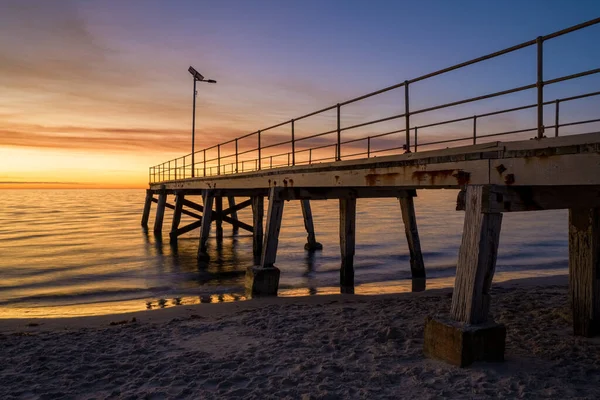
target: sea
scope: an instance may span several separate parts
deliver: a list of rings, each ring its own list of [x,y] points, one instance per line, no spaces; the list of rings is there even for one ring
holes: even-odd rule
[[[0,318],[65,317],[119,313],[201,303],[212,303],[247,300],[244,285],[245,269],[253,264],[251,234],[241,230],[234,235],[229,224],[223,223],[225,237],[220,244],[215,240],[213,227],[208,243],[209,263],[199,262],[197,256],[199,229],[178,237],[176,244],[169,241],[172,211],[166,211],[162,236],[152,233],[155,205],[150,216],[150,231],[144,230],[140,225],[145,194],[143,189],[119,190],[76,189],[56,190],[0,189]],[[339,293],[339,271],[340,261],[338,200],[311,201],[317,240],[323,245],[323,250],[314,252],[304,250],[306,235],[299,201],[285,202],[276,265],[281,271],[279,296],[306,296]],[[398,199],[358,199],[357,205],[355,272],[355,293],[365,295],[411,291],[409,256]],[[566,210],[504,214],[495,279],[499,281],[513,279],[568,274],[568,214]],[[428,288],[452,287],[463,226],[464,212],[455,211],[457,190],[420,190],[415,201],[416,215],[428,280]],[[241,220],[252,224],[251,210],[247,208],[237,213]],[[194,221],[183,216],[180,227]]]

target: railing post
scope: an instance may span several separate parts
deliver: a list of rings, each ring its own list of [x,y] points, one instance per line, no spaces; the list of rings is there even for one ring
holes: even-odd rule
[[[340,161],[341,159],[341,111],[341,107],[339,103],[337,105],[337,144],[336,161]]]
[[[543,110],[543,43],[543,37],[539,36],[536,40],[537,44],[537,84],[536,82],[537,90],[537,138],[539,139],[543,138],[544,131]]]
[[[187,178],[186,177],[186,156],[183,156],[183,179]]]
[[[150,167],[148,171],[149,173],[148,180],[149,178],[149,183],[153,183],[152,180],[152,175],[151,170],[152,172],[152,167]]]
[[[309,149],[309,166],[312,162],[312,149]]]
[[[177,180],[177,172],[178,168],[177,163],[178,165],[177,160],[176,158],[175,161],[175,180]]]
[[[559,135],[559,124],[560,126],[559,117],[559,107],[560,99],[557,99],[555,105],[555,137],[558,137]]]
[[[292,166],[296,165],[295,164],[295,122],[293,118],[291,121],[291,137],[292,157]],[[288,154],[288,158],[289,160],[289,156]],[[288,160],[288,164],[289,166],[289,162]]]
[[[217,147],[218,153],[217,158],[218,162],[217,171],[217,175],[220,175],[220,144],[218,144]]]
[[[473,118],[473,145],[477,144],[476,143],[477,129],[477,116],[476,114]]]
[[[414,149],[415,153],[417,152],[418,140],[417,132],[418,128],[419,127],[415,126],[414,131],[414,136],[415,134],[414,141]]]
[[[258,130],[258,162],[257,169],[260,170],[261,170],[261,132],[262,131]]]
[[[235,173],[238,173],[238,140],[236,137],[235,142]]]
[[[367,137],[367,154],[368,158],[370,158],[371,142],[371,137],[369,137],[371,136]]]
[[[405,93],[405,129],[406,137],[405,142],[406,140],[405,148],[406,146],[406,152],[410,152],[410,118],[409,95],[409,83],[408,81],[404,81]]]
[[[203,152],[203,176],[206,177],[206,149],[204,149]]]
[[[269,168],[272,168],[272,156],[270,156],[270,163]]]
[[[290,164],[290,154],[288,151],[287,156],[287,166],[291,165]]]
[[[171,178],[171,160],[169,160],[168,163],[168,179],[170,182]]]
[[[153,175],[153,183],[157,182],[156,181],[156,167],[154,167],[156,166],[152,167]]]

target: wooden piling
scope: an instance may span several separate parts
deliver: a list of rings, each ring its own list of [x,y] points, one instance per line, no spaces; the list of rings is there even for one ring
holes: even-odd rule
[[[356,210],[356,198],[343,198],[339,199],[340,213],[340,222],[339,231],[341,255],[340,282],[341,293],[354,293],[354,269],[353,262],[355,251],[355,232]]]
[[[148,223],[151,207],[153,196],[153,192],[151,189],[147,189],[146,192],[145,200],[141,224],[142,227],[147,229],[148,227]]]
[[[279,196],[280,188],[272,187],[269,194],[269,201],[265,231],[265,235],[263,243],[260,266],[263,268],[268,268],[273,267],[275,262],[278,243],[278,239],[281,225],[284,203],[282,199]]]
[[[183,192],[178,192],[175,197],[175,206],[174,210],[170,234],[170,238],[173,240],[177,238],[175,234],[178,230],[181,219],[183,208],[184,196],[185,196]]]
[[[266,226],[260,262],[258,266],[249,267],[246,272],[246,288],[248,296],[272,296],[277,295],[279,283],[280,270],[274,266],[275,262],[284,204],[283,200],[280,196],[281,189],[272,186],[269,195],[269,202]],[[260,213],[260,208],[262,204],[262,196],[260,202],[256,200],[258,212],[255,215]],[[258,225],[255,217],[255,232]]]
[[[399,198],[399,202],[401,207],[401,211],[410,255],[410,264],[412,279],[412,291],[424,291],[426,287],[426,275],[417,227],[416,216],[413,196],[408,196],[410,197]]]
[[[216,196],[214,200],[215,202],[215,206],[216,216],[215,220],[216,234],[216,238],[218,242],[221,242],[223,238],[223,229],[222,225],[223,219],[223,196]]]
[[[465,197],[466,207],[462,241],[459,251],[455,283],[452,301],[451,314],[455,320],[472,324],[483,323],[488,320],[490,301],[489,293],[495,269],[502,217],[502,213],[482,213],[483,186],[468,186]]]
[[[198,253],[198,259],[206,261],[210,258],[207,253],[207,240],[209,235],[212,218],[212,212],[214,196],[214,192],[211,190],[203,190],[203,213],[201,226],[200,231],[200,235]]]
[[[489,320],[490,294],[489,294],[494,273],[502,218],[502,213],[484,212],[484,186],[467,186],[465,200],[466,208],[462,242],[460,247],[451,310],[451,320],[438,319],[430,317],[426,320],[424,332],[424,353],[430,357],[439,358],[452,364],[464,367],[476,361],[504,361],[506,327]]]
[[[263,229],[264,207],[264,196],[252,196],[251,200],[252,202],[253,224],[253,248],[254,264],[259,264],[262,253],[263,237]]]
[[[229,208],[235,207],[236,204],[234,196],[228,196],[228,204]],[[237,220],[238,220],[237,211],[235,210],[233,211],[232,211],[230,215],[232,219]],[[239,233],[239,227],[236,225],[232,225],[232,230],[233,234],[235,234]]]
[[[600,208],[578,208],[569,210],[569,288],[573,319],[574,334],[587,337],[591,337],[600,334]]]
[[[155,219],[154,230],[154,234],[161,234],[162,230],[165,208],[167,200],[167,193],[164,185],[162,185],[159,194]]]
[[[320,250],[323,248],[322,244],[316,241],[312,212],[310,204],[310,200],[304,199],[300,201],[301,203],[301,207],[303,216],[304,224],[307,234],[307,242],[304,247],[306,251],[307,250],[311,251]]]

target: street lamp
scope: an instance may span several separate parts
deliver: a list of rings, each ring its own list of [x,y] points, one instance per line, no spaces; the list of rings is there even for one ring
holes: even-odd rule
[[[209,79],[204,79],[204,76],[202,75],[191,66],[187,69],[194,78],[194,83],[193,108],[192,131],[192,177],[196,176],[195,175],[195,153],[194,155],[195,149],[194,150],[195,143],[195,119],[196,97],[197,93],[196,88],[196,82],[217,83],[215,80]]]

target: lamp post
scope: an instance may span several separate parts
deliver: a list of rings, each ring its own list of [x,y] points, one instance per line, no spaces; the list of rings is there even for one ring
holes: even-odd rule
[[[196,88],[196,82],[216,83],[216,81],[211,79],[205,79],[203,75],[197,72],[191,65],[188,70],[194,79],[194,84],[193,88],[194,92],[193,97],[193,107],[192,130],[192,172],[191,176],[194,177],[195,175],[195,119],[196,97],[197,93]]]

